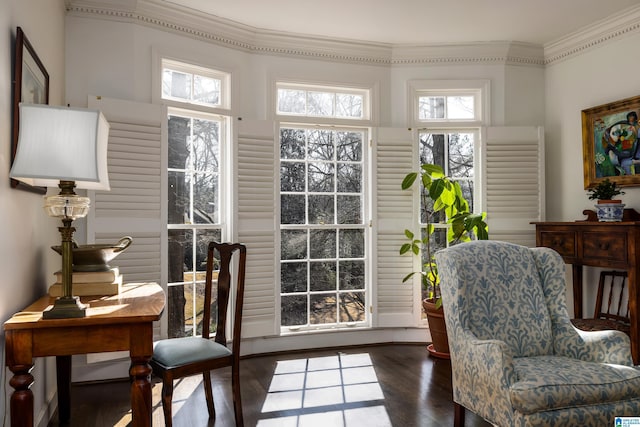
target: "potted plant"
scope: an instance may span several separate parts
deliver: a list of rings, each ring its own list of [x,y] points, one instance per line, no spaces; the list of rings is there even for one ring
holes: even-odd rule
[[[427,348],[434,357],[448,358],[449,351],[439,286],[439,278],[434,256],[433,238],[436,230],[435,223],[446,222],[448,225],[446,238],[449,245],[474,239],[488,240],[488,230],[485,213],[476,214],[469,211],[469,202],[464,198],[460,184],[446,176],[440,166],[432,164],[422,164],[419,172],[411,172],[404,177],[401,186],[403,190],[410,189],[420,176],[422,205],[421,213],[425,227],[424,237],[418,239],[411,230],[405,230],[405,236],[409,240],[400,247],[400,254],[411,253],[416,256],[422,256],[422,270],[411,272],[403,278],[403,283],[408,281],[416,274],[420,274],[422,287],[427,296],[422,303],[426,314],[433,343]]]
[[[608,222],[616,222],[622,220],[625,205],[618,199],[614,199],[615,196],[623,194],[625,193],[618,188],[615,182],[611,182],[607,177],[594,187],[588,190],[590,200],[597,200],[597,204],[595,205],[597,217],[599,221]]]

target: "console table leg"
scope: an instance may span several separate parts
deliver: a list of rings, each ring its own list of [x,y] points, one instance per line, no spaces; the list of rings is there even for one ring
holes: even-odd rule
[[[10,398],[11,427],[33,427],[34,398],[31,389],[34,379],[31,374],[34,364],[28,365],[13,365],[8,367],[14,375],[8,383],[15,389]]]
[[[583,318],[582,312],[583,290],[583,270],[582,265],[572,265],[573,287],[574,311],[574,318]]]
[[[152,370],[149,364],[150,357],[137,357],[131,356],[131,365],[130,369],[131,387],[132,426],[136,427],[150,427],[152,418],[152,403],[151,376]]]
[[[67,423],[70,419],[71,395],[71,356],[57,356],[56,359],[57,390],[58,396],[58,416],[60,423]]]

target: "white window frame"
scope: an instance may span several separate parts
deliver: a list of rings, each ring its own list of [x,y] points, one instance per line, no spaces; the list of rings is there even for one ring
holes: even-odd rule
[[[427,80],[422,79],[418,80],[410,80],[407,85],[408,119],[408,127],[417,129],[416,138],[421,132],[434,133],[474,133],[474,204],[473,209],[475,213],[483,212],[485,204],[482,198],[482,169],[483,143],[481,139],[482,127],[487,125],[490,121],[490,80]],[[423,96],[474,96],[474,119],[419,119],[419,99]],[[418,304],[422,301],[421,286],[419,275],[414,275],[414,301]],[[414,142],[414,155],[417,169],[419,158],[418,154],[419,146],[419,139]],[[414,257],[414,272],[422,269],[421,257]],[[421,233],[423,226],[418,215],[416,215],[414,228]],[[426,318],[421,317],[418,321],[421,326],[427,326]],[[447,224],[434,224],[434,228],[447,228]],[[414,196],[418,197],[419,189],[415,188]],[[447,165],[445,165],[445,173],[448,174]],[[423,313],[420,308],[416,313]]]
[[[366,88],[350,85],[336,85],[323,83],[297,82],[283,80],[273,81],[271,95],[271,113],[276,123],[277,135],[275,144],[279,145],[279,130],[284,127],[296,127],[307,128],[311,127],[324,128],[328,127],[332,130],[355,130],[364,132],[363,147],[363,186],[362,190],[363,198],[363,221],[362,226],[365,231],[365,312],[366,320],[361,322],[323,324],[300,326],[281,326],[280,305],[281,286],[279,281],[281,260],[279,184],[277,185],[278,215],[276,219],[277,233],[276,251],[277,303],[277,323],[280,327],[281,335],[306,333],[324,330],[352,330],[356,328],[370,328],[373,323],[371,310],[374,292],[372,279],[373,275],[372,259],[373,255],[372,247],[371,206],[372,194],[371,169],[371,138],[372,94],[375,90],[370,87]],[[312,91],[324,91],[336,93],[355,93],[363,95],[363,119],[299,115],[278,113],[278,89],[300,89]],[[342,226],[336,223],[336,228],[353,228],[354,226]],[[277,174],[279,183],[279,158],[278,154]]]
[[[153,78],[154,91],[153,98],[155,103],[159,103],[167,106],[167,117],[172,114],[208,120],[212,119],[221,121],[220,136],[220,169],[219,176],[220,208],[218,214],[218,222],[214,224],[169,224],[166,216],[162,219],[167,231],[176,229],[211,230],[219,229],[223,241],[233,240],[233,208],[232,173],[233,167],[232,158],[232,146],[231,73],[208,67],[195,64],[187,60],[182,60],[160,54],[154,50],[153,54],[156,66]],[[163,71],[165,67],[182,72],[201,75],[221,80],[220,95],[220,104],[215,107],[205,104],[172,97],[163,97],[162,82]],[[204,283],[195,278],[189,282],[171,282],[171,286],[190,283]],[[164,188],[163,194],[168,195],[166,171],[165,176],[162,184]],[[168,199],[164,199],[161,203],[166,204]],[[162,238],[167,239],[166,232]],[[186,302],[194,304],[194,300]],[[165,286],[170,286],[168,280]],[[194,327],[193,334],[197,331]],[[165,262],[168,260],[165,254]],[[165,216],[167,211],[165,207]]]

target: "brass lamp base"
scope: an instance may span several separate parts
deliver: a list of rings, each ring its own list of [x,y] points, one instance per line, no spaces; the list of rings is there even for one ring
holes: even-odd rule
[[[54,305],[43,312],[43,319],[49,319],[74,318],[81,318],[86,316],[86,309],[88,305],[81,303],[78,296],[73,296],[69,297],[60,297],[56,299]]]

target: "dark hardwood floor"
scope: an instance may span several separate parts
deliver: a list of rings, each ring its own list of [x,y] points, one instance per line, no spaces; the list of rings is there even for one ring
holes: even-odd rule
[[[449,361],[430,358],[424,345],[377,345],[349,348],[252,357],[241,360],[241,372],[243,407],[245,426],[270,427],[334,426],[355,427],[391,426],[398,427],[436,427],[453,425],[453,406],[451,398],[451,369]],[[128,381],[74,385],[72,391],[71,426],[86,427],[128,426],[131,420]],[[214,421],[208,418],[201,376],[176,381],[173,404],[173,426],[178,427],[214,426]],[[215,427],[234,427],[229,368],[212,373],[217,416]],[[155,426],[164,426],[160,399],[161,383],[153,377],[153,422]],[[491,425],[467,411],[465,426],[470,427],[485,427]],[[49,423],[49,427],[59,427],[57,416]]]

